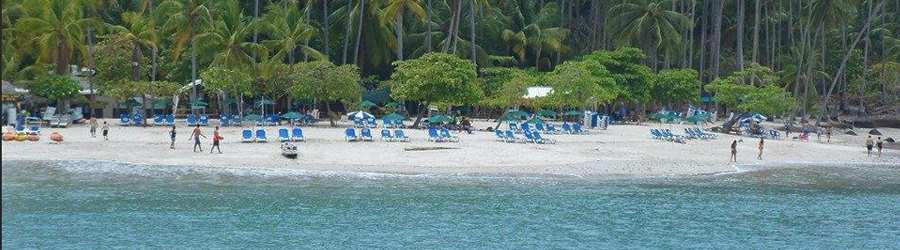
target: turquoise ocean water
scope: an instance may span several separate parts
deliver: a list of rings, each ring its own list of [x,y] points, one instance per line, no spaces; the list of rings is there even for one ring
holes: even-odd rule
[[[699,248],[900,249],[900,167],[800,167],[691,177],[624,179],[541,176],[453,176],[317,173],[299,171],[214,169],[199,167],[151,166],[101,162],[2,161],[2,245],[3,249],[210,248],[415,248],[496,249]]]

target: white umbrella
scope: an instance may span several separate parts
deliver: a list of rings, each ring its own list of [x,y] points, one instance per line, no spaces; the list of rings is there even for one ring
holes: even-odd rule
[[[352,120],[363,120],[371,118],[374,118],[374,116],[366,112],[362,111],[355,111],[357,112],[352,112],[347,114],[348,118]]]

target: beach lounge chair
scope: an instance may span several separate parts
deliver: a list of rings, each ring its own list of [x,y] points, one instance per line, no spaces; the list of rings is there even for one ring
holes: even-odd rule
[[[130,116],[131,118],[130,114],[126,113],[121,113],[120,116],[119,121],[119,125],[122,126],[126,126],[130,125],[131,120]]]
[[[435,142],[443,142],[444,140],[438,133],[437,129],[433,128],[428,128],[427,132],[428,134],[428,141]]]
[[[395,140],[404,142],[408,142],[410,141],[409,137],[405,135],[404,131],[400,129],[395,129],[394,132],[394,136]]]
[[[509,142],[505,135],[504,131],[497,129],[499,130],[495,130],[495,134],[498,140],[499,140],[503,142]]]
[[[251,129],[246,128],[242,130],[242,142],[254,142],[253,133]]]
[[[371,129],[366,127],[367,128],[362,128],[360,132],[360,138],[364,141],[372,141],[374,140],[372,135],[371,133]]]
[[[440,132],[441,137],[445,139],[446,141],[455,142],[459,142],[459,137],[450,133],[449,129],[445,128],[442,128]]]
[[[518,125],[515,123],[509,123],[509,131],[513,131],[515,133],[519,133],[520,130],[519,129]]]
[[[304,137],[302,129],[299,127],[295,127],[292,129],[291,140],[294,141],[305,141],[305,137]]]
[[[681,135],[677,135],[672,133],[670,129],[666,129],[662,131],[664,135],[665,135],[672,139],[673,142],[684,143],[685,143],[685,137]]]
[[[133,124],[136,126],[142,126],[144,123],[144,119],[143,115],[139,114],[135,114],[133,118]]]
[[[201,114],[199,118],[199,124],[202,126],[208,126],[209,119],[207,115],[205,114]]]
[[[714,139],[717,138],[717,134],[707,132],[698,127],[693,128],[693,129],[696,133],[701,134],[706,137],[710,139]]]
[[[569,123],[563,123],[562,126],[562,132],[566,134],[573,134],[573,131]]]
[[[279,128],[278,133],[278,138],[279,142],[285,142],[290,140],[289,132],[287,128]]]
[[[556,128],[553,124],[549,123],[547,123],[546,126],[546,133],[551,134],[560,134],[560,131],[556,129]]]
[[[582,125],[578,123],[574,123],[572,126],[572,129],[573,133],[580,134],[586,134],[587,132],[587,131],[582,129]]]
[[[153,125],[156,126],[160,126],[164,125],[165,120],[163,115],[159,114],[155,114],[153,118]]]
[[[68,115],[59,115],[61,116],[57,116],[51,125],[51,127],[66,128],[69,124],[71,120],[70,116]]]
[[[539,131],[545,131],[545,127],[544,124],[540,123],[536,123],[535,125],[535,129]]]
[[[188,114],[186,118],[186,122],[187,126],[188,126],[192,127],[197,125],[197,117],[193,114]]]
[[[266,132],[264,129],[260,128],[256,130],[256,142],[263,143],[269,142],[266,136]]]
[[[508,130],[505,132],[506,136],[505,136],[509,142],[516,142],[523,143],[527,142],[524,139],[516,137],[512,130]]]
[[[33,134],[40,135],[41,132],[40,127],[41,126],[32,125],[27,131],[24,130],[24,126],[21,130],[18,131],[24,131],[27,133],[25,134]]]
[[[382,129],[381,132],[381,140],[387,142],[394,141],[394,137],[391,134],[390,130],[386,129]]]
[[[165,122],[167,126],[174,126],[175,124],[175,119],[173,114],[169,114],[165,116],[166,121]]]
[[[557,141],[553,139],[548,137],[543,137],[540,131],[533,131],[532,135],[536,141],[536,142],[544,144],[555,144],[556,142]]]
[[[771,139],[780,139],[781,136],[780,135],[779,131],[773,129],[769,131],[769,136],[770,134]]]
[[[355,129],[353,128],[347,128],[345,131],[345,140],[349,142],[356,141],[359,139],[356,135]]]
[[[521,130],[524,132],[522,133],[527,132],[532,130],[532,129],[529,124],[530,123],[523,123],[521,126]]]
[[[525,142],[535,143],[539,143],[538,142],[534,137],[531,131],[524,130],[523,134],[525,138]]]

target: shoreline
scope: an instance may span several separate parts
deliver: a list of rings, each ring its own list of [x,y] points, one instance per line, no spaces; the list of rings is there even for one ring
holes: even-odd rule
[[[296,143],[300,156],[295,161],[281,157],[277,142],[261,143],[239,143],[240,128],[229,127],[219,130],[225,138],[222,144],[223,154],[191,153],[187,136],[189,128],[179,125],[175,151],[170,150],[166,127],[129,127],[111,126],[111,141],[89,137],[87,126],[79,125],[64,129],[44,128],[41,142],[3,142],[2,160],[108,161],[117,163],[165,166],[192,166],[227,169],[248,170],[307,171],[319,173],[380,174],[390,175],[495,176],[568,176],[578,178],[613,177],[676,177],[738,172],[748,168],[766,168],[795,165],[823,166],[828,165],[900,165],[900,152],[888,148],[879,159],[866,157],[865,150],[857,140],[864,140],[864,136],[835,135],[831,144],[785,140],[767,140],[763,161],[756,160],[755,139],[720,134],[718,139],[706,141],[696,140],[681,144],[652,140],[647,132],[648,128],[671,128],[674,132],[690,125],[660,124],[610,126],[608,130],[595,130],[589,135],[553,135],[558,142],[551,145],[506,143],[497,141],[492,132],[478,132],[460,135],[461,143],[434,143],[426,141],[425,131],[406,129],[411,143],[383,142],[376,138],[374,142],[343,142],[343,127],[303,127],[308,141]],[[745,143],[739,143],[738,164],[728,162],[728,143],[740,137]],[[47,136],[52,131],[62,132],[67,140],[58,145],[48,143]],[[455,147],[451,150],[406,151],[407,147]],[[481,128],[493,125],[486,121],[477,121],[474,126]],[[887,135],[897,134],[900,130],[880,129]],[[277,135],[277,127],[266,127],[268,134]],[[212,127],[203,127],[204,134],[211,134]],[[203,146],[206,150],[210,143],[204,139]]]

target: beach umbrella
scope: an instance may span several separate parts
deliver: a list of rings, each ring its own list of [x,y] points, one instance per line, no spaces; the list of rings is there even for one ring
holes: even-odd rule
[[[191,106],[194,107],[204,107],[208,106],[208,103],[203,101],[199,99],[198,99],[191,102]]]
[[[554,118],[558,115],[557,114],[555,111],[549,110],[543,109],[545,110],[541,110],[536,113],[539,116],[547,118]]]
[[[243,121],[246,122],[254,122],[259,121],[262,117],[259,115],[254,114],[250,114],[243,117]]]
[[[359,106],[363,109],[366,109],[377,106],[376,104],[370,101],[366,100],[365,100],[361,102]]]
[[[294,120],[299,119],[303,116],[300,113],[296,112],[289,112],[281,116],[282,118],[287,119]]]
[[[400,121],[405,120],[405,118],[404,116],[397,113],[391,113],[381,118],[386,121]]]
[[[526,119],[529,113],[517,110],[508,110],[498,119],[502,121],[522,120]]]
[[[434,115],[430,117],[429,116],[428,121],[431,123],[447,123],[452,121],[452,118],[448,117],[450,116],[442,115]]]
[[[352,112],[347,114],[348,118],[354,120],[356,120],[373,118],[375,117],[369,113],[362,111],[355,111],[357,112]]]
[[[167,99],[157,99],[153,101],[152,106],[155,109],[162,109],[167,107],[172,104],[171,100]]]

